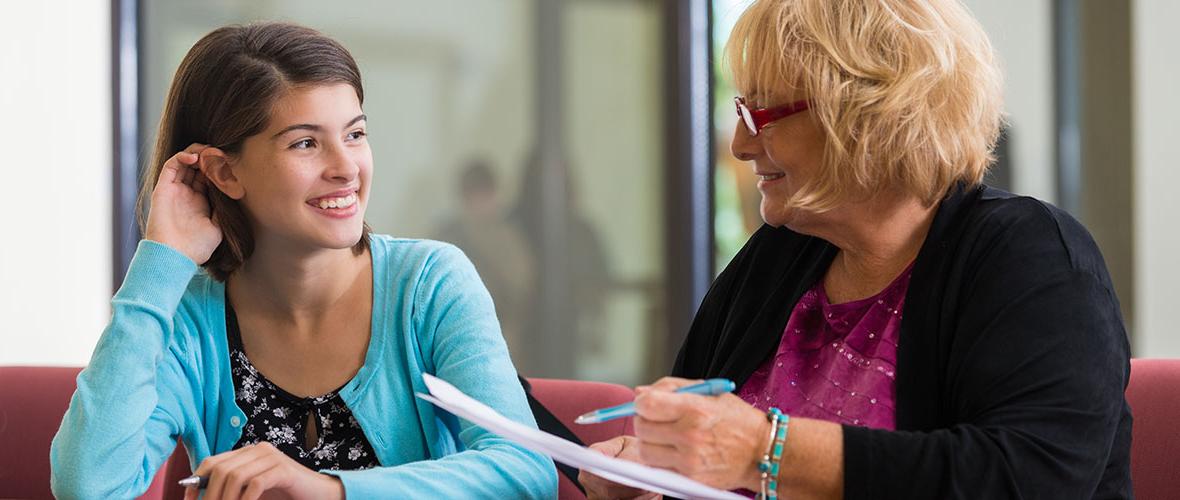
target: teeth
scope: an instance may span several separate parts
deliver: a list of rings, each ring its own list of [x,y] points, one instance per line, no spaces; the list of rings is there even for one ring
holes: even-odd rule
[[[325,199],[321,199],[318,204],[319,208],[324,209],[329,209],[346,208],[351,206],[358,200],[355,192],[344,197]]]

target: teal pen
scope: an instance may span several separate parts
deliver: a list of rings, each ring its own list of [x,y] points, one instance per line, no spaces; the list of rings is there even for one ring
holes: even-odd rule
[[[590,424],[599,423],[615,419],[635,415],[634,401],[620,405],[596,410],[577,417],[575,424]],[[713,378],[697,384],[686,386],[676,390],[677,393],[684,393],[713,396],[729,393],[735,390],[735,384],[730,380],[722,378]]]

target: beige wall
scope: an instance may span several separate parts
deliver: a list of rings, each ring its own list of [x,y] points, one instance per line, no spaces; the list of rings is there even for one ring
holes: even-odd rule
[[[1047,0],[967,0],[964,2],[984,27],[1002,63],[1005,79],[1005,108],[1010,127],[1009,144],[1013,168],[1012,177],[1012,190],[1017,193],[1031,196],[1051,202],[1056,202],[1053,145],[1055,141],[1053,107],[1051,2]]]
[[[0,20],[0,143],[0,169],[4,176],[5,213],[0,219],[0,356],[0,364],[36,364],[81,365],[86,362],[109,315],[111,288],[111,136],[109,30],[109,1],[103,0],[5,2]]]
[[[1177,320],[1180,309],[1180,194],[1180,168],[1177,163],[1180,140],[1180,59],[1176,54],[1180,44],[1180,31],[1175,27],[1180,18],[1180,3],[1172,0],[1136,0],[1133,4],[1134,90],[1135,170],[1134,189],[1135,261],[1134,265],[1137,302],[1135,315],[1134,354],[1145,357],[1180,357],[1180,325]]]

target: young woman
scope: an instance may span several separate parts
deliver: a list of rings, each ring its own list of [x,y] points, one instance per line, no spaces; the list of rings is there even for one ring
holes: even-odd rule
[[[132,497],[143,493],[180,438],[199,474],[209,479],[204,498],[255,498],[274,489],[294,498],[391,497],[553,497],[557,489],[552,461],[439,411],[413,396],[426,391],[421,374],[433,373],[517,421],[535,425],[497,325],[491,300],[470,262],[451,245],[370,234],[363,218],[370,193],[373,159],[367,139],[361,80],[355,61],[341,45],[314,30],[279,22],[216,29],[198,42],[181,63],[167,98],[155,153],[140,199],[152,202],[141,241],[121,289],[113,296],[113,316],[79,382],[51,451],[54,493],[60,497]]]

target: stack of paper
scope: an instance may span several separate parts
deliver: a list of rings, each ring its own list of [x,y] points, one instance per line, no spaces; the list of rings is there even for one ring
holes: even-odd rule
[[[710,487],[679,474],[607,456],[558,437],[510,420],[489,407],[471,398],[450,384],[426,373],[423,378],[432,395],[418,394],[419,397],[477,425],[530,449],[547,455],[558,461],[618,483],[666,495],[687,498],[723,499],[746,500],[743,496]]]

